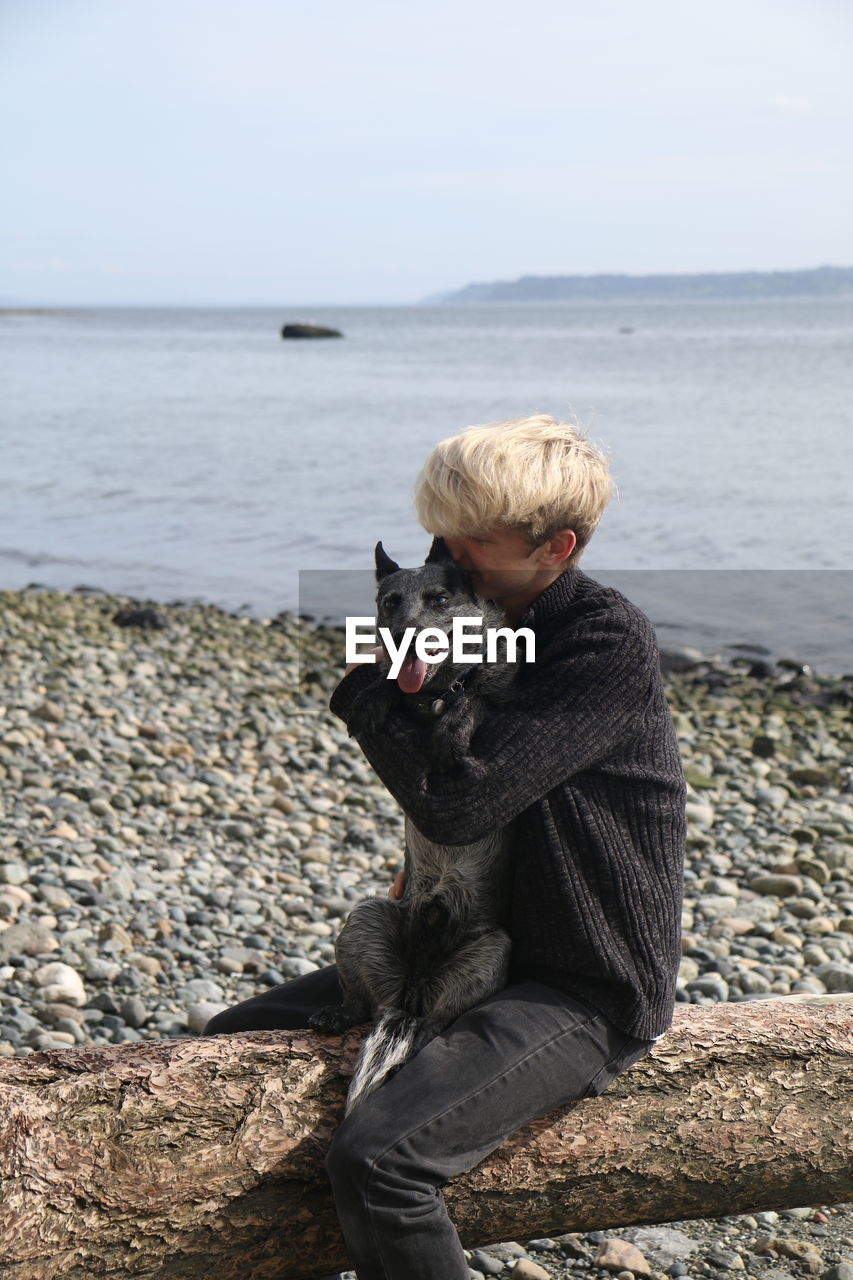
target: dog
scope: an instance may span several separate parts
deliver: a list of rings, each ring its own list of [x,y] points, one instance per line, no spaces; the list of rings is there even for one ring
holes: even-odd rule
[[[512,824],[469,844],[442,845],[426,838],[406,815],[405,822],[405,890],[401,900],[373,897],[355,904],[336,941],[336,959],[343,991],[343,1004],[323,1007],[309,1019],[313,1028],[334,1035],[369,1019],[375,1022],[362,1047],[347,1096],[346,1115],[453,1020],[506,984],[511,940],[504,928],[511,877]],[[503,642],[496,661],[462,665],[454,663],[452,651],[440,661],[428,663],[407,655],[395,680],[386,678],[363,693],[353,705],[349,732],[356,737],[367,727],[380,729],[393,705],[403,705],[417,718],[431,725],[430,746],[438,767],[459,767],[469,776],[478,777],[483,767],[470,752],[472,735],[492,708],[510,700],[520,670]],[[436,628],[449,638],[454,617],[482,617],[484,629],[506,624],[499,606],[476,595],[466,574],[456,568],[442,540],[436,538],[421,569],[401,569],[385,552],[380,541],[376,546],[377,616],[398,648],[408,628]],[[391,669],[386,653],[384,670]]]

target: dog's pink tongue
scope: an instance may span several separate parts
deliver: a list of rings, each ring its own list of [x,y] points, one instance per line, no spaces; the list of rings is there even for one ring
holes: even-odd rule
[[[405,657],[397,677],[398,686],[405,693],[416,693],[420,691],[425,679],[427,668],[427,664],[415,655],[410,654]]]

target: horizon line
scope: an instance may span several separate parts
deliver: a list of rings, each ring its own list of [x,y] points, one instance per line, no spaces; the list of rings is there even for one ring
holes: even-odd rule
[[[443,304],[443,300],[468,288],[518,283],[525,280],[593,279],[681,279],[697,276],[709,277],[754,275],[763,276],[809,274],[822,271],[852,271],[853,266],[823,263],[816,266],[792,268],[743,268],[728,270],[647,271],[641,272],[614,270],[587,272],[559,272],[543,274],[527,273],[510,278],[470,281],[465,284],[437,290],[416,299],[341,301],[303,300],[294,302],[234,300],[203,301],[190,299],[150,300],[100,300],[74,301],[7,299],[0,298],[0,314],[21,313],[57,310],[173,308],[212,309],[261,309],[323,307],[414,307]],[[617,299],[580,299],[585,302],[602,301],[621,301]],[[760,301],[782,300],[765,298]]]

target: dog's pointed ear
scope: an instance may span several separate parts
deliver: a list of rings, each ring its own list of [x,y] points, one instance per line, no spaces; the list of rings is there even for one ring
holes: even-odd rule
[[[379,582],[386,576],[397,571],[400,566],[389,557],[385,551],[381,541],[376,544],[375,551],[376,581]]]
[[[427,564],[437,564],[446,565],[454,563],[451,555],[443,538],[439,536],[435,536],[425,562]]]

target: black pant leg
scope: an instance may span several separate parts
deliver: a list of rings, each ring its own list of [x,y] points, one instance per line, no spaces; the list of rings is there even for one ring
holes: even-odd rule
[[[343,998],[336,965],[332,965],[314,971],[281,985],[270,988],[214,1016],[205,1026],[203,1035],[260,1030],[292,1030],[308,1028],[310,1015],[324,1005],[341,1004]]]
[[[650,1045],[619,1030],[595,1009],[541,983],[512,984],[459,1018],[343,1120],[326,1159],[339,1219],[359,1280],[468,1280],[469,1270],[439,1190],[449,1179],[475,1166],[514,1132],[537,1117],[584,1096],[601,1093],[620,1072],[647,1052]]]

